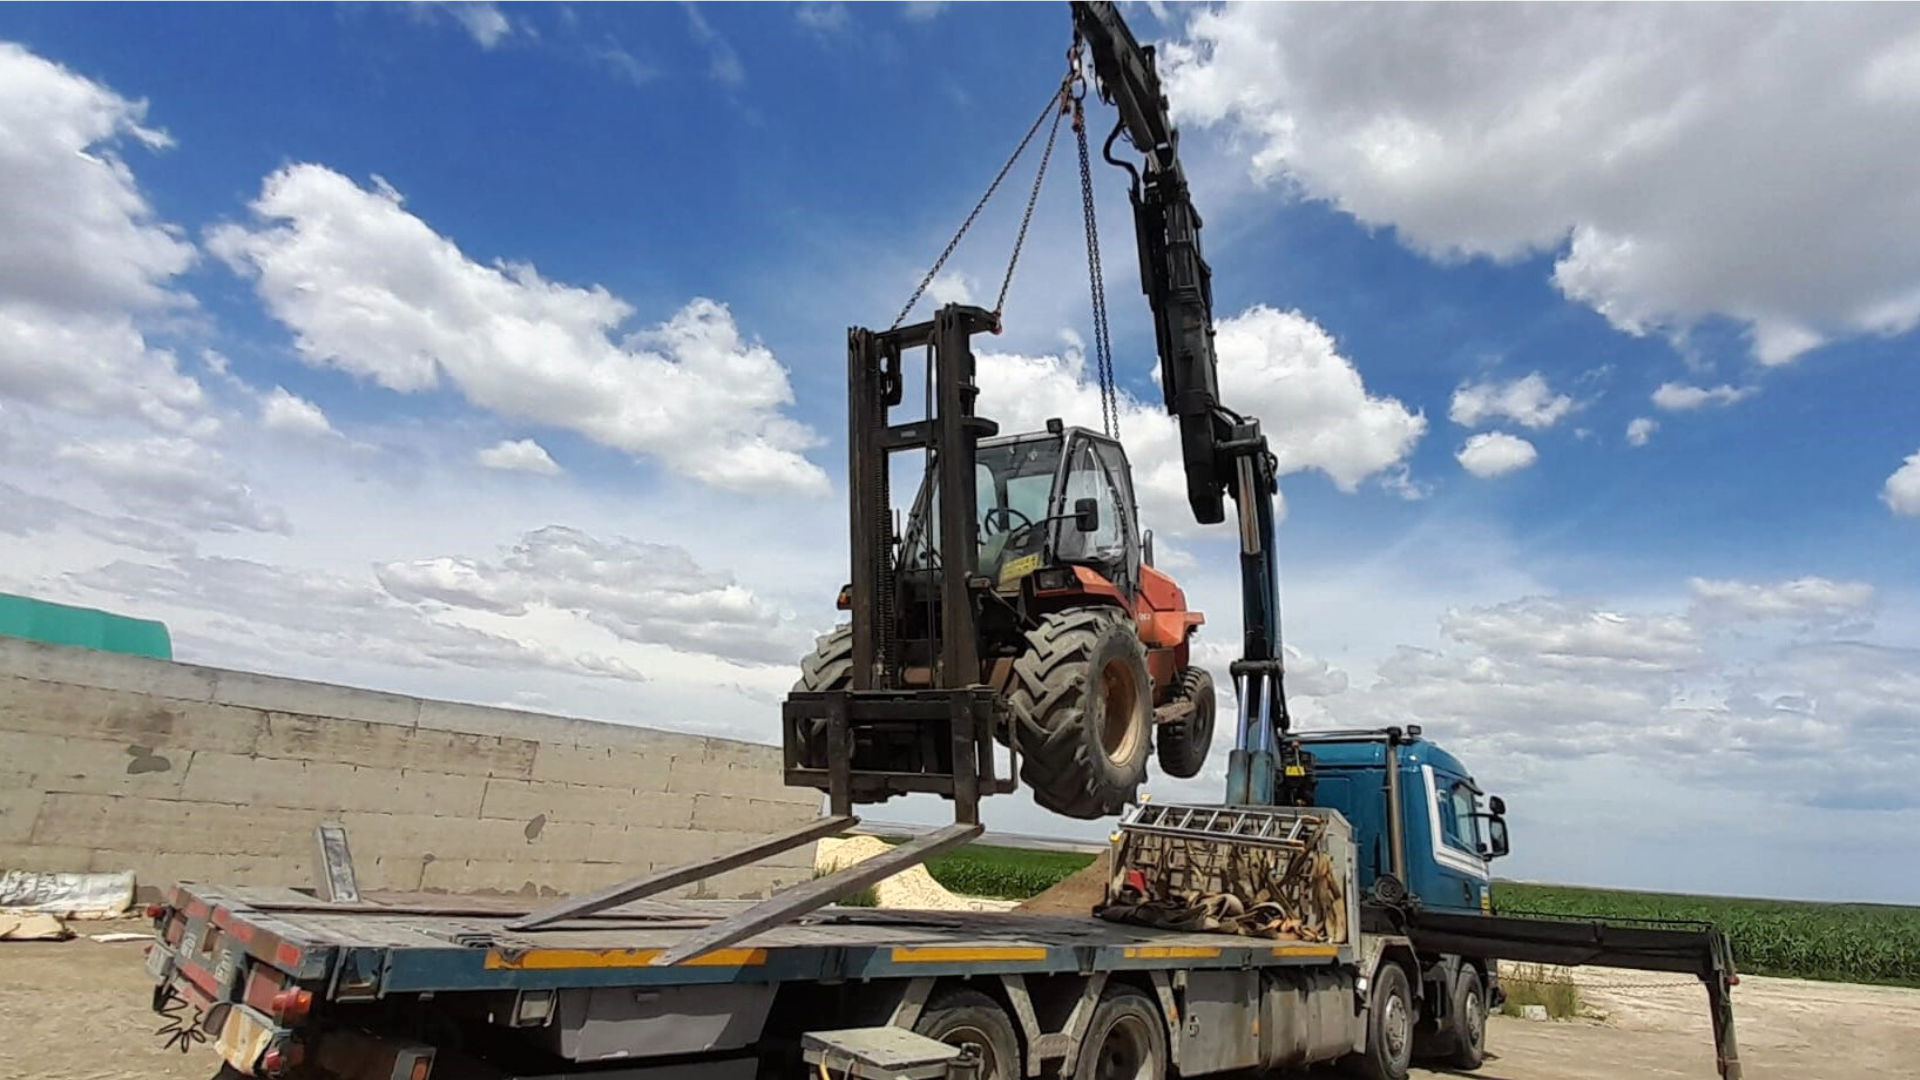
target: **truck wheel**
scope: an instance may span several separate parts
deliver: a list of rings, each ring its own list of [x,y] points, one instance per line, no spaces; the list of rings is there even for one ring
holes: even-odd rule
[[[792,688],[796,691],[823,691],[849,688],[852,682],[853,652],[853,633],[851,625],[842,625],[817,639],[816,650],[801,661],[801,675]],[[814,723],[813,730],[803,733],[802,760],[810,764],[824,764],[826,755],[825,740],[825,721]]]
[[[1166,1026],[1155,1003],[1141,991],[1127,986],[1116,986],[1104,992],[1078,1051],[1073,1080],[1164,1080],[1169,1072]]]
[[[1446,1059],[1448,1064],[1458,1069],[1475,1069],[1483,1065],[1488,1005],[1484,984],[1476,969],[1464,963],[1459,966],[1453,982],[1449,1027],[1452,1038],[1452,1047]]]
[[[1020,774],[1040,806],[1068,817],[1088,820],[1117,814],[1135,795],[1145,775],[1153,694],[1144,649],[1133,621],[1115,608],[1073,608],[1049,615],[1027,636],[1028,647],[1014,662],[1008,697],[1022,758]]]
[[[971,1043],[977,1046],[982,1057],[981,1080],[1018,1080],[1024,1073],[1019,1055],[1019,1044],[1012,1022],[1004,1010],[991,998],[979,991],[961,988],[950,988],[935,995],[913,1026],[914,1032],[954,1046]]]
[[[1212,677],[1205,669],[1190,667],[1180,672],[1172,698],[1173,702],[1192,701],[1195,710],[1183,719],[1159,725],[1156,734],[1158,761],[1162,772],[1177,778],[1191,778],[1199,773],[1209,751],[1214,729],[1215,695]]]
[[[1383,962],[1376,972],[1369,995],[1366,1050],[1343,1061],[1349,1072],[1369,1080],[1405,1080],[1410,1070],[1415,1026],[1415,1004],[1405,969],[1395,962]]]

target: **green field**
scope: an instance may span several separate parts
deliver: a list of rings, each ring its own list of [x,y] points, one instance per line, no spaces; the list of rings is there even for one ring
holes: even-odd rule
[[[1920,908],[1885,905],[1820,903],[1698,896],[1496,882],[1492,895],[1501,912],[1599,916],[1610,918],[1712,922],[1728,933],[1740,972],[1826,980],[1920,986]]]
[[[1738,969],[1745,973],[1838,981],[1920,986],[1920,907],[1859,904],[1833,904],[1635,892],[1501,882],[1494,886],[1495,903],[1502,912],[1590,916],[1621,919],[1706,921],[1716,924],[1730,935]],[[1092,862],[1090,855],[973,844],[928,863],[929,873],[946,888],[966,895],[1013,899],[1030,898]]]

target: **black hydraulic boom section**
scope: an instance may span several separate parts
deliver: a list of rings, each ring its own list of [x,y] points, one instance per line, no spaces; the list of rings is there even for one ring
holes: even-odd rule
[[[1071,3],[1076,39],[1091,55],[1100,97],[1115,107],[1120,117],[1103,150],[1106,160],[1129,173],[1143,289],[1153,313],[1165,406],[1178,422],[1190,507],[1202,525],[1224,521],[1224,496],[1230,491],[1237,508],[1241,556],[1243,645],[1241,658],[1230,666],[1239,711],[1235,745],[1229,759],[1227,803],[1272,806],[1281,737],[1290,727],[1284,689],[1274,525],[1277,462],[1256,418],[1241,416],[1220,404],[1212,309],[1211,272],[1200,247],[1201,217],[1192,202],[1178,151],[1179,139],[1159,77],[1153,47],[1139,44],[1112,3]],[[1143,159],[1138,167],[1114,156],[1114,143],[1123,134]]]
[[[1742,1073],[1735,1036],[1730,990],[1737,980],[1729,942],[1724,932],[1707,924],[1627,925],[1596,920],[1443,913],[1416,909],[1406,914],[1404,930],[1417,949],[1425,953],[1464,955],[1491,959],[1566,966],[1593,965],[1634,970],[1689,974],[1701,979],[1708,996],[1719,1075],[1727,1080],[1741,1080]]]

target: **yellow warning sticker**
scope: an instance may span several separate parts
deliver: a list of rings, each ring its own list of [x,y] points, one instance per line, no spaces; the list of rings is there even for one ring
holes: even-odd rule
[[[1004,586],[1012,584],[1040,567],[1042,558],[1038,553],[1011,560],[1003,564],[999,577],[999,585]]]

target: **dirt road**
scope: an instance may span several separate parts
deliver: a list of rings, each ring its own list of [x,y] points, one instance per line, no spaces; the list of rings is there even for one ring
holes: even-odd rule
[[[0,943],[0,1016],[6,1023],[0,1042],[0,1077],[42,1080],[208,1080],[217,1061],[204,1045],[185,1054],[160,1047],[139,943],[110,945],[79,939],[58,943]],[[1490,1080],[1614,1080],[1620,1078],[1707,1080],[1715,1076],[1703,994],[1695,985],[1629,972],[1582,972],[1587,987],[1583,997],[1608,1013],[1606,1021],[1530,1022],[1494,1017],[1489,1029],[1490,1061],[1475,1074],[1417,1073],[1422,1076],[1471,1075]],[[1920,991],[1748,977],[1734,994],[1747,1080],[1853,1080],[1857,1078],[1920,1077]],[[88,926],[87,931],[144,928]]]

